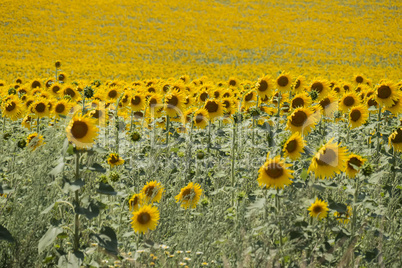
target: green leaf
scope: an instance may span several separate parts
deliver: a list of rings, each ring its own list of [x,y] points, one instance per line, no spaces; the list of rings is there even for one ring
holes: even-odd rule
[[[300,175],[300,178],[304,180],[306,180],[308,176],[308,172],[307,169],[303,169]]]
[[[39,240],[38,249],[39,254],[47,247],[52,244],[59,234],[63,232],[63,229],[59,227],[51,226],[41,239]]]
[[[83,186],[85,185],[85,182],[80,179],[77,179],[77,180],[71,183],[69,181],[65,181],[64,189],[62,189],[66,191],[70,191],[74,192],[78,190]]]
[[[0,226],[0,240],[5,240],[12,243],[15,242],[15,241],[11,234],[6,228],[1,225]]]
[[[58,267],[63,268],[80,268],[82,263],[84,259],[84,255],[83,253],[79,251],[74,251],[76,252],[70,252],[67,254],[60,257],[58,263]]]
[[[118,193],[116,192],[115,192],[113,187],[111,185],[107,184],[101,182],[98,189],[97,190],[98,193],[108,195],[115,195]]]
[[[92,171],[96,171],[102,173],[106,173],[106,169],[99,164],[98,163],[94,163],[91,167],[87,168]]]
[[[14,191],[13,190],[13,189],[7,186],[4,186],[0,185],[0,194],[8,194]]]
[[[79,207],[77,213],[80,214],[85,215],[90,221],[93,218],[98,216],[100,211],[98,206],[95,204],[91,202],[88,207],[88,208]]]
[[[63,171],[64,165],[66,165],[62,162],[63,163],[60,163],[54,168],[49,172],[49,174],[55,176]]]
[[[117,244],[118,246],[117,238],[116,234],[112,228],[106,226],[101,229],[100,234],[91,234],[90,237],[91,238],[95,239],[99,245],[99,246],[103,247],[106,251],[114,255],[118,255],[118,251]]]

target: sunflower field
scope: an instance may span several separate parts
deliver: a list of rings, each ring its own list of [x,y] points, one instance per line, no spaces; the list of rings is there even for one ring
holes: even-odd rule
[[[7,0],[0,2],[0,116],[0,267],[345,267],[402,267],[402,148],[401,3],[394,1],[254,1],[206,0],[200,1],[166,0],[160,1],[96,0],[92,1]]]

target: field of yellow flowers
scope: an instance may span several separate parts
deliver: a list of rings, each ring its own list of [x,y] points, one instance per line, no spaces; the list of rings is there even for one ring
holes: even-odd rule
[[[0,267],[364,267],[400,267],[402,203],[402,98],[400,12],[402,3],[367,1],[289,1],[126,1],[14,1],[0,2],[0,49]]]

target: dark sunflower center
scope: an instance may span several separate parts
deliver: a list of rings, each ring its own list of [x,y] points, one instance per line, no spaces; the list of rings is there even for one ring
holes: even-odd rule
[[[138,204],[138,200],[139,200],[138,196],[135,196],[134,199],[131,200],[131,206],[134,207]]]
[[[345,92],[349,91],[350,89],[350,87],[348,85],[344,85],[343,88]]]
[[[345,106],[349,107],[354,105],[355,101],[355,100],[352,96],[348,96],[344,98],[343,103]]]
[[[208,94],[205,92],[203,92],[200,96],[200,100],[203,101],[204,101],[208,98]]]
[[[253,93],[250,93],[245,96],[245,101],[250,101],[253,97]]]
[[[52,87],[52,92],[54,93],[58,93],[58,92],[60,89],[60,87],[56,85]]]
[[[169,108],[176,107],[178,105],[179,101],[177,97],[173,95],[167,102],[167,103],[169,107]]]
[[[51,85],[52,85],[53,81],[54,80],[48,80],[45,85],[48,89]]]
[[[359,120],[361,117],[361,112],[358,110],[353,110],[350,114],[350,116],[351,120],[355,122]]]
[[[94,110],[94,112],[92,114],[92,118],[99,119],[102,114],[100,110]]]
[[[372,99],[369,99],[368,104],[368,106],[377,106],[377,104],[378,104],[374,98],[370,98]]]
[[[113,164],[118,162],[119,161],[119,157],[115,155],[112,155],[110,158],[110,162]]]
[[[141,100],[142,99],[138,96],[135,96],[135,97],[131,99],[131,103],[132,105],[136,105],[140,104]]]
[[[198,124],[200,124],[204,119],[204,118],[203,114],[199,113],[201,114],[197,114],[195,118],[195,122]]]
[[[143,113],[140,111],[136,111],[138,112],[134,112],[134,117],[137,119],[139,119],[143,117]]]
[[[340,91],[340,88],[339,87],[335,87],[333,90],[337,93],[341,92]]]
[[[218,104],[212,101],[208,101],[206,105],[205,104],[205,108],[209,113],[213,113],[217,112],[219,107]]]
[[[230,93],[224,93],[223,96],[225,98],[230,97]]]
[[[115,90],[111,90],[110,92],[109,90],[108,97],[111,98],[116,98],[117,94],[117,91]]]
[[[214,95],[215,98],[219,98],[220,94],[220,92],[219,91],[215,91],[214,94]]]
[[[151,218],[148,212],[143,212],[139,214],[137,218],[138,222],[143,225],[147,224],[151,219]]]
[[[236,86],[237,82],[236,84],[236,80],[230,80],[229,83],[230,86]]]
[[[361,82],[362,84],[364,80],[363,77],[359,76],[357,76],[355,80],[356,82],[360,84]]]
[[[36,88],[41,86],[41,83],[38,81],[33,81],[31,85],[32,88]]]
[[[400,128],[397,130],[397,134],[391,139],[391,142],[395,144],[398,143],[402,143],[402,128]]]
[[[149,106],[152,108],[156,106],[157,104],[157,100],[153,98],[149,100]]]
[[[320,105],[324,110],[331,102],[329,98],[326,98],[321,101],[320,100]]]
[[[155,93],[156,92],[155,88],[151,87],[149,89],[148,87],[148,92],[151,93]]]
[[[292,100],[292,108],[302,107],[304,106],[304,102],[303,98],[298,97]]]
[[[36,105],[35,110],[40,113],[44,112],[46,108],[46,105],[44,103],[40,103]]]
[[[71,129],[71,134],[72,134],[74,138],[79,139],[85,137],[87,134],[89,129],[87,124],[85,122],[79,121],[75,121]]]
[[[347,163],[349,168],[352,169],[356,169],[351,165],[354,165],[358,167],[360,167],[362,165],[362,161],[360,161],[357,157],[353,157],[349,159],[348,163]]]
[[[145,192],[148,197],[152,197],[154,193],[155,187],[153,186],[148,186]]]
[[[282,87],[286,87],[288,85],[289,81],[288,77],[284,76],[280,76],[282,77],[279,77],[277,81],[278,85]]]
[[[192,194],[192,189],[185,189],[182,194],[182,199],[186,200],[190,200],[192,196],[193,192]]]
[[[295,87],[295,89],[298,89],[300,87],[301,83],[302,82],[298,79],[296,82]]]
[[[321,93],[324,88],[323,84],[320,82],[316,82],[312,84],[311,89],[317,91],[315,92]]]
[[[298,149],[298,144],[297,140],[292,140],[288,142],[286,146],[286,150],[288,153],[292,153],[292,152],[296,151],[297,147]]]
[[[74,97],[76,94],[74,90],[70,88],[68,88],[64,90],[64,95],[68,95],[72,97],[70,98],[74,98]]]
[[[187,104],[185,105],[189,104],[190,100],[190,98],[188,97],[186,97],[184,104]]]
[[[56,113],[60,113],[64,112],[65,108],[65,105],[61,103],[59,104],[57,104],[55,108]]]
[[[267,81],[263,80],[261,80],[257,89],[258,91],[263,92],[264,92],[268,89],[268,85]]]
[[[294,113],[291,119],[291,124],[294,126],[299,127],[303,126],[307,119],[308,118],[305,112],[301,111],[296,111],[298,112]]]
[[[16,107],[16,106],[15,102],[11,102],[6,108],[7,111],[9,112],[13,111]]]
[[[271,178],[276,179],[282,176],[284,172],[283,168],[280,164],[276,163],[270,163],[265,169],[265,173]]]
[[[16,81],[16,83],[21,84],[22,82],[22,80],[18,78]]]
[[[225,108],[229,108],[230,106],[230,102],[227,100],[226,99],[223,103],[223,107]]]
[[[65,75],[63,74],[59,74],[58,79],[58,80],[63,81],[65,80]]]
[[[314,205],[313,211],[316,215],[317,214],[321,212],[322,212],[322,207],[318,205],[316,205],[315,207]]]
[[[324,154],[320,154],[316,161],[318,165],[323,166],[327,166],[334,161],[337,160],[337,156],[336,152],[329,148],[324,150]]]
[[[389,86],[383,85],[381,85],[377,90],[377,96],[382,99],[386,99],[390,97],[392,92]]]
[[[163,91],[166,92],[168,92],[170,88],[170,85],[164,85],[163,87]]]

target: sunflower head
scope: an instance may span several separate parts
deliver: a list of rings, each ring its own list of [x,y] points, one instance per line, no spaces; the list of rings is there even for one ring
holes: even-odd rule
[[[396,89],[396,87],[394,83],[390,81],[382,81],[382,83],[381,83],[377,86],[375,94],[376,94],[376,100],[379,104],[384,106],[387,107],[391,107],[395,101],[399,98],[399,95]]]
[[[150,230],[155,230],[159,220],[160,216],[160,214],[157,208],[151,205],[145,205],[136,210],[133,211],[133,217],[131,218],[132,222],[131,223],[132,227],[136,233],[146,233]]]
[[[94,142],[98,135],[98,128],[96,125],[96,120],[86,115],[85,116],[79,115],[75,115],[70,121],[69,125],[66,128],[66,132],[68,140],[73,143],[79,148],[87,148],[92,146]]]
[[[262,98],[266,97],[271,95],[274,88],[274,83],[270,77],[266,76],[264,77],[259,79],[255,87],[256,90],[258,95]]]
[[[358,173],[360,169],[364,164],[366,160],[367,159],[363,159],[361,156],[351,153],[346,160],[346,164],[345,173],[351,178],[355,178]]]
[[[305,142],[299,132],[296,132],[286,141],[283,147],[283,150],[285,157],[288,157],[293,160],[297,160],[301,155],[304,151]]]
[[[202,190],[199,184],[197,183],[190,182],[186,187],[182,188],[180,193],[176,196],[175,197],[177,203],[180,202],[182,207],[185,209],[190,208],[195,208],[199,201],[202,193]]]
[[[292,184],[291,178],[294,177],[290,174],[294,172],[288,169],[288,165],[278,156],[274,158],[270,159],[268,153],[267,160],[264,164],[259,170],[258,182],[261,188],[270,188],[281,189],[288,185]]]
[[[293,113],[288,116],[287,128],[291,130],[293,133],[298,132],[303,133],[301,134],[306,135],[310,132],[312,128],[314,128],[317,122],[317,115],[309,108],[298,108],[293,111]]]
[[[222,104],[220,100],[212,99],[210,99],[206,101],[204,105],[204,109],[208,112],[209,118],[210,120],[214,120],[213,119],[223,115],[223,109]]]
[[[124,160],[120,157],[118,153],[111,153],[108,158],[107,161],[108,164],[112,167],[118,166],[124,164]]]
[[[394,150],[399,151],[397,152],[402,152],[402,127],[400,127],[392,133],[389,137],[389,145],[392,146],[393,146]]]
[[[142,193],[138,194],[135,194],[130,198],[128,202],[129,206],[129,210],[132,211],[136,211],[143,205],[143,201],[144,197],[143,197]]]
[[[144,195],[144,200],[150,203],[154,202],[158,202],[161,200],[164,189],[161,183],[154,181],[150,181],[143,187],[142,191],[143,197]]]
[[[308,209],[309,213],[311,217],[315,217],[321,220],[327,216],[329,210],[328,207],[328,203],[325,201],[316,198],[315,202],[311,204],[311,205]]]
[[[349,114],[349,123],[351,126],[351,128],[355,128],[359,127],[364,124],[367,120],[369,116],[368,110],[366,106],[362,105],[358,105],[351,108]]]
[[[282,72],[277,78],[276,81],[276,85],[277,89],[281,92],[286,92],[290,90],[292,85],[292,79],[289,73]]]
[[[350,218],[352,215],[352,208],[351,206],[347,206],[346,210],[342,212],[338,212],[338,211],[334,213],[334,216],[337,221],[341,223],[346,224],[348,223]]]
[[[43,144],[43,136],[35,132],[35,133],[30,134],[27,138],[27,145],[32,151],[36,149]]]

